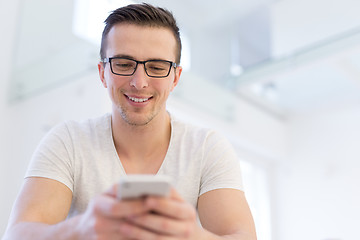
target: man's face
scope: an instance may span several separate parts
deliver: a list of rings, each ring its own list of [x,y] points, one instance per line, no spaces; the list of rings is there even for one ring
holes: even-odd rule
[[[113,104],[113,110],[114,114],[119,114],[125,122],[131,125],[145,125],[158,116],[166,113],[166,101],[170,93],[177,84],[181,73],[181,67],[176,68],[176,72],[173,66],[168,76],[163,78],[154,78],[146,75],[143,64],[138,64],[136,71],[132,76],[124,76],[114,75],[111,71],[109,63],[104,64],[100,63],[98,66],[101,79],[104,87],[108,88],[109,94]],[[146,27],[128,24],[118,24],[111,29],[107,37],[107,42],[106,57],[127,57],[138,61],[142,61],[158,59],[175,62],[176,56],[175,57],[176,41],[171,31],[165,28],[150,27]]]

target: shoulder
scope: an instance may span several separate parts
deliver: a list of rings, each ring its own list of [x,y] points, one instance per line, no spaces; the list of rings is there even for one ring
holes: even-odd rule
[[[96,130],[98,130],[111,127],[111,114],[109,113],[95,118],[91,118],[81,121],[68,120],[59,125],[59,128],[67,128],[69,131],[74,132],[86,132]]]
[[[180,120],[173,116],[171,116],[171,122],[173,130],[174,140],[179,140],[186,141],[187,145],[189,142],[197,145],[200,143],[204,146],[210,147],[216,145],[222,145],[223,147],[228,146],[226,147],[231,147],[231,145],[225,136],[213,129],[200,126],[196,125]]]
[[[102,116],[81,121],[69,120],[60,123],[55,126],[45,135],[44,140],[48,142],[53,140],[56,141],[68,142],[72,142],[76,141],[80,139],[93,139],[101,136],[108,133],[111,129],[111,114],[106,114]]]
[[[105,130],[111,130],[111,114],[106,114],[104,115],[99,117],[86,119],[81,121],[69,120],[63,122],[55,126],[49,133],[50,134],[61,135],[61,136],[68,135],[72,137],[83,137],[97,135],[108,131]]]

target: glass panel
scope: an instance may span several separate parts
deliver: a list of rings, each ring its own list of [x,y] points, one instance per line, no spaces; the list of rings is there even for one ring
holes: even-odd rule
[[[10,100],[17,100],[40,92],[51,87],[61,84],[67,81],[73,81],[89,71],[97,71],[96,65],[98,60],[98,47],[74,35],[72,31],[74,3],[72,0],[53,1],[39,0],[21,0],[19,19],[19,26],[17,34],[14,62],[12,72],[10,88]]]

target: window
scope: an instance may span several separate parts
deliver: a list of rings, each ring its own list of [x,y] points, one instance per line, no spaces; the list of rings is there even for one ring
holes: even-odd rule
[[[79,37],[97,45],[100,45],[102,32],[104,27],[104,20],[106,19],[110,12],[120,7],[125,6],[129,4],[133,4],[135,2],[128,0],[115,1],[93,0],[75,0],[74,12],[73,31],[75,35]]]
[[[251,163],[247,161],[241,161],[240,163],[241,165],[245,191],[248,202],[254,218],[257,234],[258,239],[265,240],[271,240],[271,222],[270,199],[270,193],[267,168],[262,166],[259,164]]]

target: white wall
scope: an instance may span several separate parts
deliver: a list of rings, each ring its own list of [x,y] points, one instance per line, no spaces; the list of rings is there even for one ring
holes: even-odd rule
[[[360,166],[360,124],[360,106],[349,107],[316,114],[310,116],[296,117],[289,126],[289,159],[277,171],[277,185],[278,190],[277,211],[278,223],[277,227],[278,239],[283,240],[287,239],[298,240],[302,239],[313,240],[338,239],[345,240],[360,239],[360,234],[358,230],[358,224],[360,220],[360,189],[358,185],[360,178],[359,172]]]
[[[360,216],[360,190],[356,185],[360,180],[358,172],[360,168],[360,152],[359,148],[360,140],[360,105],[335,107],[326,105],[326,110],[292,118],[287,127],[288,150],[286,160],[280,163],[274,171],[275,202],[274,209],[274,240],[296,240],[300,239],[315,240],[323,240],[328,239],[345,240],[360,239],[360,235],[357,230]],[[300,1],[294,0],[276,1],[272,8],[272,32],[273,54],[279,56],[288,54],[327,38],[359,27],[360,17],[357,10],[360,6],[360,2],[356,0],[306,0]]]
[[[5,131],[9,128],[8,123],[8,119],[6,115],[7,108],[6,101],[8,81],[10,73],[12,49],[16,23],[15,22],[17,15],[17,11],[18,1],[9,1],[11,2],[0,1],[0,33],[1,37],[0,44],[0,51],[2,56],[0,59],[0,162],[0,188],[2,191],[0,209],[1,214],[0,221],[0,235],[2,234],[6,221],[14,194],[14,188],[19,187],[16,183],[10,187],[6,186],[11,183],[8,177],[10,174],[10,163],[12,160],[9,151],[10,147],[16,148],[16,144],[15,146],[8,145],[8,137]]]

